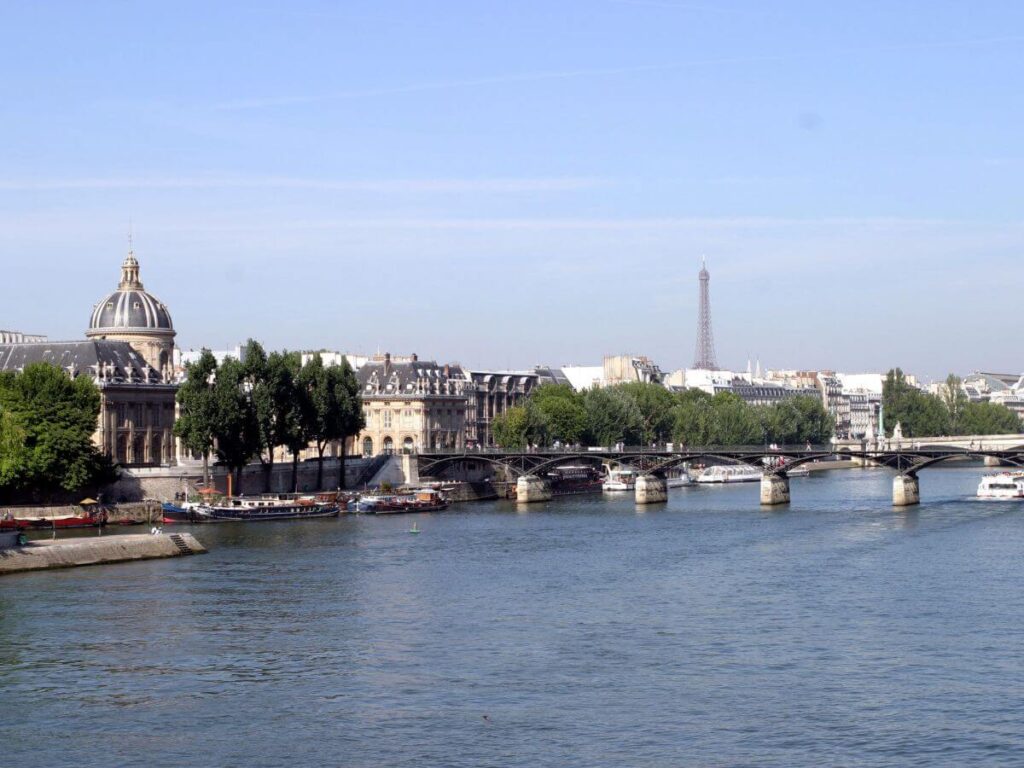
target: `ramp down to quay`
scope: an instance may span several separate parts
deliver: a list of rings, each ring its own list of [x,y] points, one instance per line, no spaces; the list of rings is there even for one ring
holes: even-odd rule
[[[50,541],[34,541],[22,546],[3,547],[0,541],[0,575],[25,571],[93,565],[164,558],[206,553],[206,548],[191,533],[154,534],[137,534],[88,537]]]

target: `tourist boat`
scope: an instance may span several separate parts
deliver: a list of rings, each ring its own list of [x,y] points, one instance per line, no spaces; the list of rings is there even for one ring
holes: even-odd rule
[[[309,497],[303,498],[288,494],[250,498],[238,497],[229,498],[216,505],[196,505],[193,509],[195,523],[267,521],[276,520],[335,517],[340,513],[337,504],[321,504]]]
[[[574,495],[588,493],[598,493],[602,491],[602,475],[596,467],[587,465],[564,465],[553,469],[547,473],[547,479],[551,488],[553,496],[566,495]]]
[[[718,465],[705,468],[696,479],[696,483],[707,484],[716,484],[761,481],[762,471],[748,464],[738,464],[736,465]]]
[[[977,497],[985,499],[1024,499],[1024,473],[1018,472],[1002,472],[983,476],[977,488]]]
[[[632,469],[613,469],[609,467],[606,478],[602,484],[602,490],[606,492],[617,492],[630,491],[635,488],[637,472]]]

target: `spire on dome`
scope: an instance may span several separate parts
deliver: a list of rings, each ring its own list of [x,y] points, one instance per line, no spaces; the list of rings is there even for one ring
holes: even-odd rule
[[[131,232],[129,232],[129,249],[126,257],[122,264],[122,275],[119,287],[120,290],[142,290],[143,286],[140,279],[139,270],[139,263],[134,255]]]

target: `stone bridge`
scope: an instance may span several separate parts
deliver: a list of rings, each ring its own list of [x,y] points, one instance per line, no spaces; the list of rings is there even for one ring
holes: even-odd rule
[[[694,461],[751,465],[761,470],[761,503],[769,506],[790,502],[789,472],[809,462],[850,458],[866,464],[888,467],[896,473],[893,482],[893,506],[905,506],[920,503],[918,472],[948,461],[982,459],[992,463],[1024,466],[1024,434],[985,442],[980,438],[956,438],[954,442],[968,442],[965,446],[949,444],[950,439],[902,440],[899,445],[838,442],[834,444],[802,447],[726,446],[666,448],[625,447],[614,449],[542,449],[522,451],[489,450],[421,453],[417,455],[418,470],[423,475],[439,476],[449,469],[465,461],[485,462],[501,469],[517,480],[517,499],[524,502],[543,501],[552,497],[544,474],[558,466],[583,463],[616,465],[637,470],[636,496],[638,504],[667,500],[665,474],[668,470]]]

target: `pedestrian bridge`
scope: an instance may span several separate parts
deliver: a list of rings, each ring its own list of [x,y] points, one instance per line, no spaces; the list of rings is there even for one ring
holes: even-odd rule
[[[611,464],[636,470],[643,483],[637,482],[637,499],[639,503],[665,500],[665,472],[678,466],[694,462],[749,464],[762,470],[761,503],[769,506],[790,502],[789,472],[807,463],[844,459],[855,460],[861,464],[887,467],[896,473],[893,482],[893,506],[905,506],[920,503],[918,472],[945,462],[984,459],[991,463],[1024,467],[1024,435],[990,437],[910,439],[873,443],[840,441],[826,445],[784,446],[766,446],[650,447],[539,449],[516,451],[490,449],[418,453],[416,457],[419,474],[439,477],[467,461],[490,463],[516,481],[521,501],[543,501],[551,497],[550,488],[545,488],[547,472],[559,466],[584,463]]]

